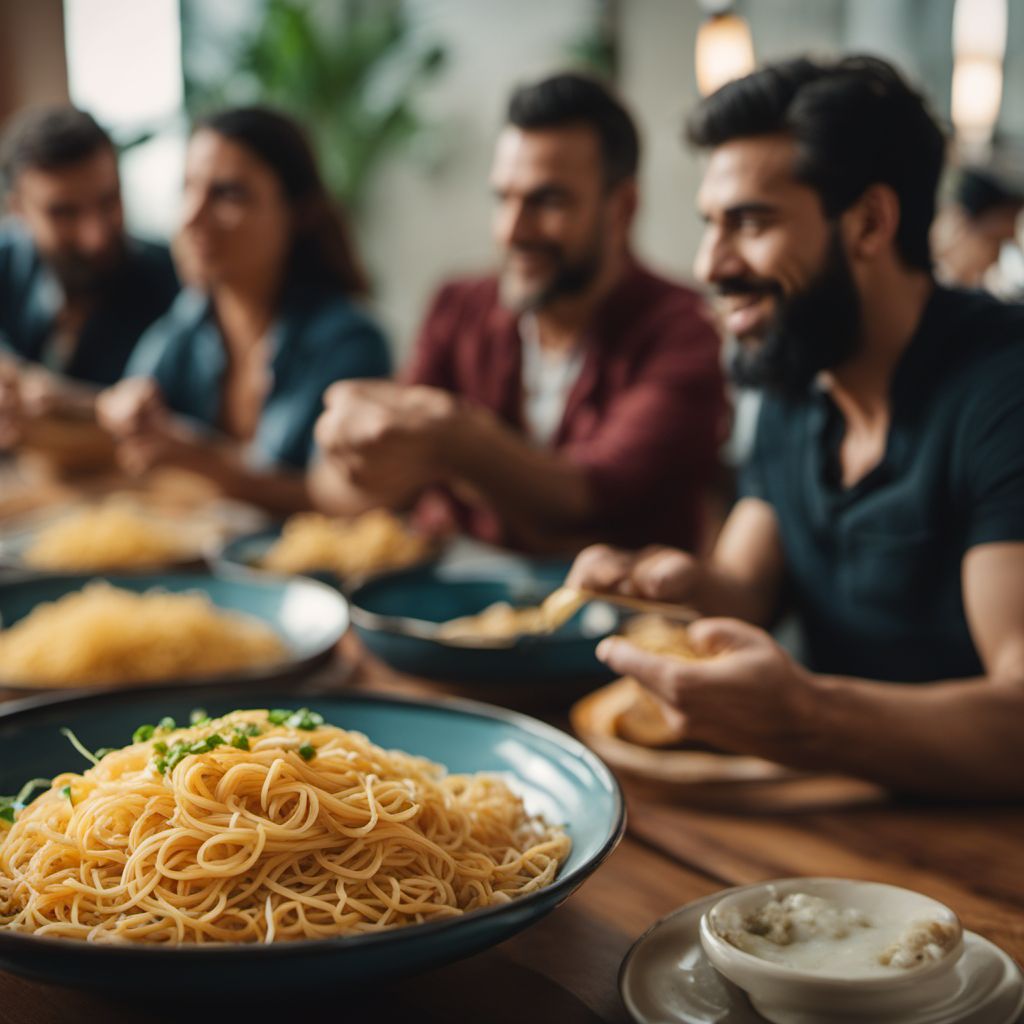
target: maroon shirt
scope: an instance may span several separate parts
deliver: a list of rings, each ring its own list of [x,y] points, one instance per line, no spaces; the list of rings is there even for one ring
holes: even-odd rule
[[[717,333],[698,293],[663,279],[633,262],[595,315],[584,337],[584,364],[552,443],[554,450],[586,471],[595,497],[596,515],[583,529],[610,543],[631,548],[659,542],[692,549],[699,543],[702,494],[714,475],[718,449],[728,425]],[[453,282],[442,288],[432,304],[404,377],[408,382],[445,388],[489,409],[526,437],[522,412],[521,345],[516,315],[500,305],[496,277]],[[442,498],[448,513],[466,532],[495,543],[516,544],[492,509],[468,506],[447,494]],[[428,507],[439,500],[436,494],[425,500]]]

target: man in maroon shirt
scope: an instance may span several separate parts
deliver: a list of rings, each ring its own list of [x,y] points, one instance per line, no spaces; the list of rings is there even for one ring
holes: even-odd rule
[[[515,92],[496,149],[491,181],[496,199],[494,233],[503,257],[499,276],[455,282],[442,288],[433,304],[402,382],[343,381],[329,389],[316,433],[324,456],[312,473],[312,492],[323,509],[348,514],[376,505],[409,509],[430,526],[456,526],[489,541],[540,552],[571,552],[595,537],[633,547],[658,542],[693,548],[700,538],[702,495],[711,480],[726,419],[718,337],[698,295],[645,270],[631,255],[629,235],[637,204],[638,134],[628,114],[603,85],[582,76],[561,74]]]

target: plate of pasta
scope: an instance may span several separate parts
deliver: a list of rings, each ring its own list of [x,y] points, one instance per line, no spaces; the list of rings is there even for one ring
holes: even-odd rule
[[[610,605],[594,601],[553,630],[538,628],[537,617],[544,600],[563,582],[568,566],[564,563],[522,559],[516,567],[497,572],[453,565],[429,566],[380,575],[349,594],[353,628],[370,651],[396,670],[436,681],[466,684],[590,684],[608,680],[612,674],[594,655],[598,641],[617,627],[623,617]]]
[[[0,687],[19,689],[130,687],[178,682],[194,684],[229,678],[239,682],[290,676],[325,661],[348,626],[347,603],[336,590],[314,580],[261,578],[254,574],[163,573],[150,575],[102,576],[74,575],[31,578],[0,585]]]
[[[376,574],[422,564],[436,557],[439,546],[437,542],[413,530],[399,517],[385,509],[372,509],[355,517],[332,517],[316,512],[306,512],[295,514],[279,526],[235,538],[222,547],[217,559],[223,563],[275,573],[308,575],[336,585],[360,582]]]
[[[215,515],[176,511],[147,505],[133,496],[123,495],[29,514],[7,524],[0,535],[0,566],[34,575],[93,572],[145,573],[164,569],[199,568],[204,565],[204,553],[217,543],[225,528]]]
[[[40,696],[0,711],[0,790],[11,795],[0,799],[0,967],[66,984],[151,993],[170,980],[181,994],[361,986],[456,959],[495,944],[531,924],[568,897],[614,848],[625,826],[621,791],[603,762],[571,737],[523,715],[467,701],[426,702],[362,695],[307,696],[309,707],[297,707],[295,690],[258,690],[259,704],[238,709],[238,693],[222,687],[184,693],[163,691],[89,695],[63,701]]]

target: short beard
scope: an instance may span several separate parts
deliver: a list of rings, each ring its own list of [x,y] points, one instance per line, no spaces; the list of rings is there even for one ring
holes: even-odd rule
[[[103,290],[115,277],[123,262],[125,254],[124,245],[119,245],[107,258],[99,260],[94,258],[84,257],[77,253],[66,253],[53,256],[48,261],[52,270],[66,293],[70,295],[84,295]]]
[[[603,266],[601,238],[597,232],[586,250],[575,260],[569,261],[560,249],[543,245],[522,248],[536,248],[550,254],[556,260],[556,269],[549,281],[532,293],[526,294],[511,294],[503,272],[501,282],[502,302],[516,313],[537,312],[559,299],[576,296],[586,291],[599,275]]]
[[[733,360],[731,368],[734,380],[742,387],[764,388],[775,392],[790,400],[804,396],[819,373],[839,367],[856,355],[862,346],[862,315],[860,299],[838,233],[833,231],[824,266],[803,290],[788,297],[779,296],[779,308],[762,341],[753,347],[740,347]]]

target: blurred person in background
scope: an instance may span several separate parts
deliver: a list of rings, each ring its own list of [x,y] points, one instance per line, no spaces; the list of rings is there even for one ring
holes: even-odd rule
[[[653,538],[687,547],[699,544],[703,493],[713,476],[727,420],[717,334],[697,293],[649,272],[631,253],[630,234],[638,202],[639,139],[630,115],[602,84],[577,74],[560,74],[515,91],[496,148],[490,182],[496,202],[492,230],[503,261],[498,275],[452,282],[436,295],[401,383],[350,382],[332,387],[316,433],[325,457],[314,467],[313,490],[322,508],[348,514],[374,505],[414,509],[419,524],[437,531],[460,529],[486,541],[538,552],[573,552],[592,539],[606,539],[630,546]]]
[[[724,87],[701,103],[690,121],[690,141],[710,154],[697,201],[706,226],[698,257],[698,271],[717,291],[726,329],[740,340],[739,376],[766,389],[754,449],[737,503],[709,560],[660,547],[635,555],[599,546],[581,553],[568,579],[571,585],[689,603],[709,617],[689,628],[697,660],[652,654],[619,637],[602,642],[597,654],[616,671],[637,678],[661,698],[681,735],[728,750],[803,768],[856,774],[895,788],[951,796],[1019,799],[1024,793],[1020,740],[1024,727],[1024,307],[1002,304],[984,292],[951,290],[935,283],[928,240],[946,140],[922,100],[890,65],[877,59],[850,57],[830,64],[801,59],[775,64]],[[790,606],[804,627],[808,665],[800,665],[764,631]]]
[[[978,168],[967,168],[960,173],[952,201],[939,211],[932,233],[937,278],[945,284],[976,288],[985,287],[1004,297],[1009,289],[999,280],[998,265],[1005,246],[1012,245],[1020,249],[1018,230],[1021,212],[1024,208],[1024,194],[1012,188],[990,171]]]
[[[13,120],[0,141],[0,167],[10,217],[0,229],[0,442],[15,442],[25,421],[50,412],[91,411],[97,388],[117,382],[140,335],[168,308],[179,288],[167,248],[129,237],[125,231],[116,151],[108,135],[89,114],[70,107],[32,109]]]
[[[144,335],[126,370],[126,379],[103,394],[99,402],[100,422],[116,439],[121,466],[134,474],[165,464],[187,469],[214,480],[225,494],[283,513],[309,506],[304,470],[313,448],[313,430],[326,386],[342,378],[386,376],[390,358],[382,333],[355,303],[368,287],[339,207],[329,198],[304,133],[286,116],[265,108],[239,108],[218,113],[197,123],[187,150],[182,223],[173,247],[187,287],[168,313]]]

